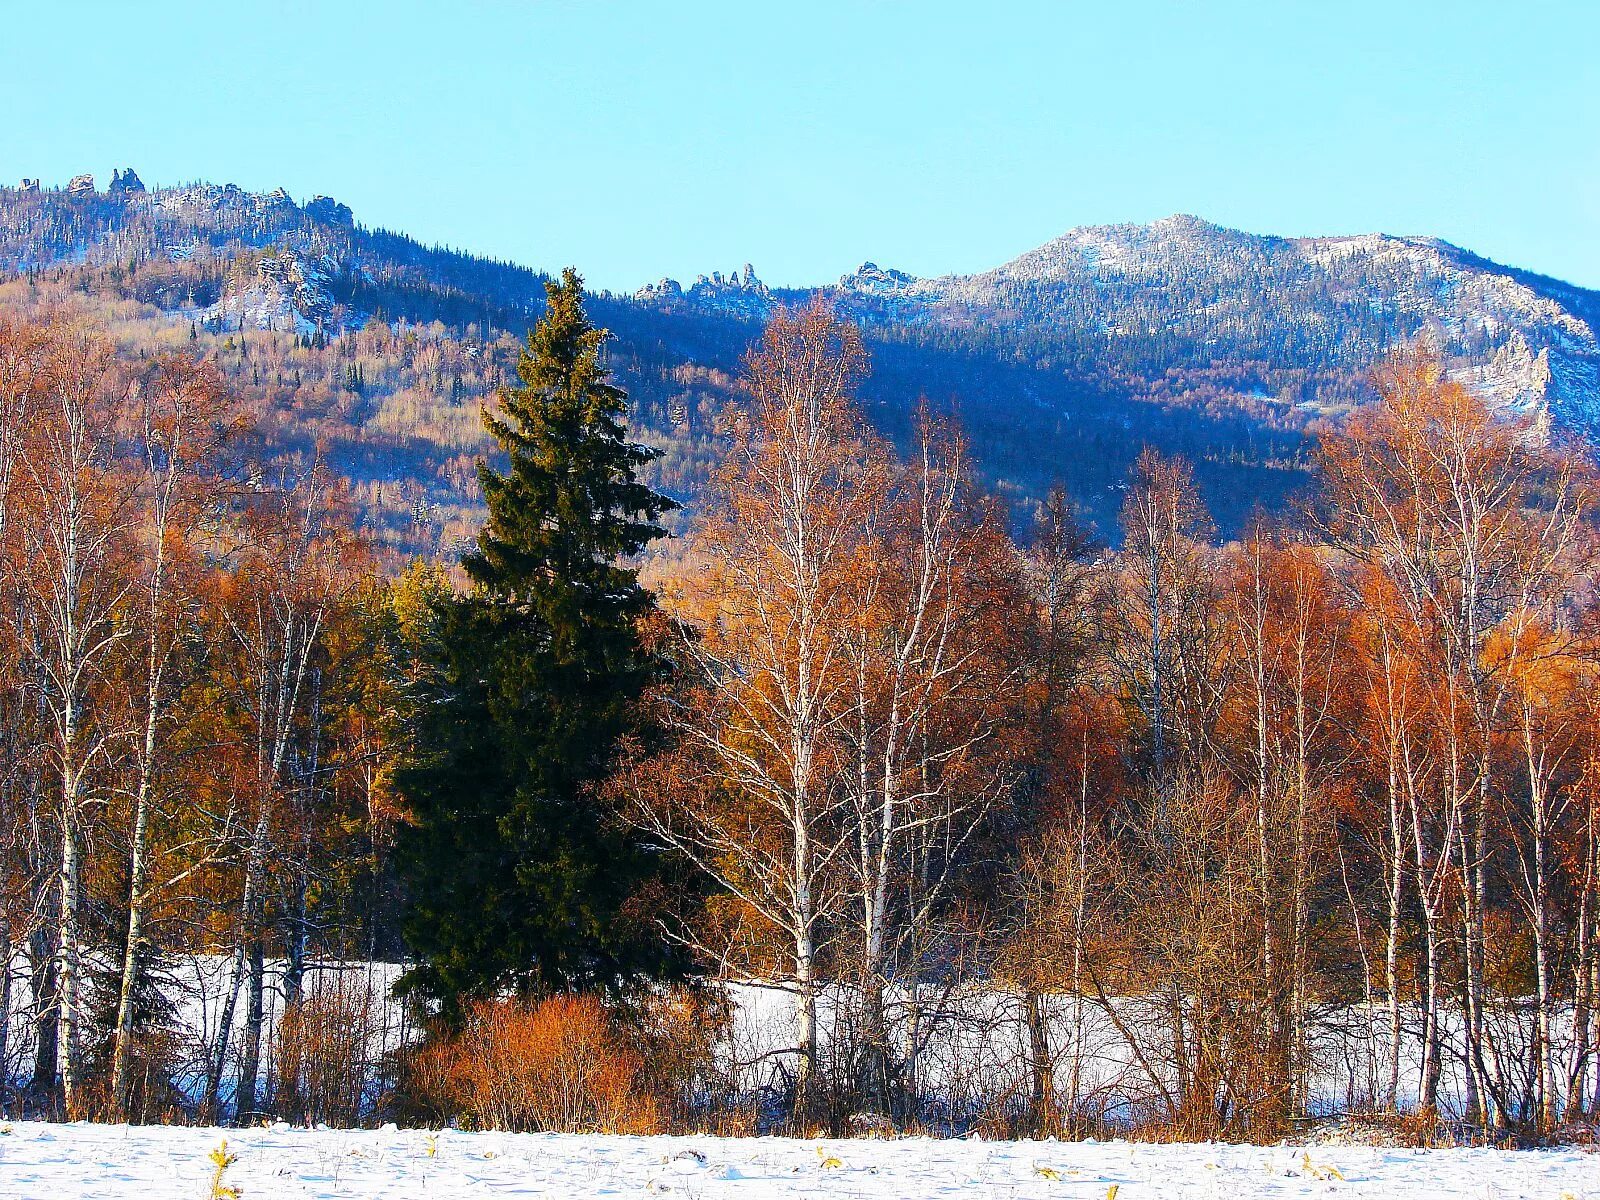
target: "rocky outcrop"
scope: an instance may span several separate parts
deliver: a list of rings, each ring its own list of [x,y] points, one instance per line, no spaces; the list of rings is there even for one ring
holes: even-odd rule
[[[67,194],[71,196],[81,196],[92,195],[96,192],[94,176],[86,173],[75,176],[69,181],[65,189]]]
[[[294,332],[308,336],[318,330],[332,333],[337,322],[336,306],[328,286],[330,277],[339,270],[337,262],[326,256],[314,259],[294,250],[264,256],[257,263],[254,276],[242,285],[233,285],[205,316],[227,329],[248,328]]]
[[[862,263],[855,272],[841,276],[838,286],[843,290],[878,296],[893,295],[905,292],[918,281],[916,277],[900,270],[880,267],[871,261]]]
[[[354,223],[352,210],[346,205],[326,196],[319,195],[307,202],[304,207],[306,214],[327,224],[345,227],[353,227]]]
[[[643,286],[634,293],[635,300],[646,303],[659,303],[682,299],[684,293],[680,284],[675,280],[664,277],[655,283]]]
[[[1548,409],[1552,378],[1547,347],[1534,351],[1523,334],[1514,329],[1489,361],[1467,369],[1461,373],[1465,383],[1500,407],[1515,412],[1535,414]]]
[[[711,312],[750,319],[764,319],[770,312],[774,302],[769,289],[756,275],[751,264],[746,263],[741,270],[735,270],[725,275],[720,271],[699,275],[687,289],[667,277],[638,290],[634,295],[637,301],[663,307],[679,307],[687,305]]]
[[[232,183],[222,185],[196,184],[158,190],[152,194],[154,206],[159,210],[192,218],[200,218],[206,215],[220,217],[224,214],[245,214],[257,211],[272,203],[272,194],[264,195],[247,192]]]
[[[121,171],[114,169],[112,178],[108,188],[108,195],[117,196],[130,196],[143,194],[146,190],[145,186],[136,173],[133,168],[129,167]]]

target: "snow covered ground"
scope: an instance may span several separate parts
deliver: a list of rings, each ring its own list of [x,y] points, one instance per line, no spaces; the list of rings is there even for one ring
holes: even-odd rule
[[[914,1068],[920,1093],[959,1114],[986,1111],[998,1097],[1025,1095],[1029,1087],[1028,1040],[1020,997],[979,984],[947,993],[943,988],[891,991],[888,1018],[907,1050],[909,1028],[919,1029]],[[1152,1086],[1140,1062],[1165,1063],[1164,999],[1119,998],[1117,1022],[1093,1004],[1076,1006],[1068,995],[1042,998],[1059,1081],[1080,1080],[1079,1109],[1115,1121],[1125,1118],[1130,1099],[1151,1096]],[[1379,1005],[1320,1008],[1312,1018],[1310,1110],[1317,1113],[1360,1111],[1381,1102],[1387,1055],[1387,1012]],[[195,955],[165,963],[157,978],[173,1005],[174,1078],[181,1091],[198,1102],[223,1011],[231,960],[223,956]],[[788,992],[768,987],[728,985],[734,1013],[723,1055],[737,1086],[753,1097],[765,1088],[783,1089],[785,1058],[776,1049],[795,1044],[794,998]],[[401,967],[388,962],[354,962],[313,964],[306,979],[308,995],[338,990],[363,1013],[367,1049],[362,1062],[349,1064],[369,1077],[373,1096],[381,1092],[380,1063],[416,1035],[405,1009],[390,993]],[[1525,1095],[1535,1012],[1525,999],[1492,1006],[1488,1014],[1498,1052],[1505,1056],[1513,1097]],[[12,965],[12,1017],[3,1072],[18,1082],[32,1072],[34,1039],[28,965],[19,954]],[[1459,1013],[1445,1011],[1441,1109],[1446,1117],[1461,1117],[1464,1107],[1464,1036]],[[1404,1008],[1399,1101],[1402,1109],[1415,1106],[1421,1075],[1421,1011],[1409,1005]],[[276,1051],[275,1029],[283,1007],[282,963],[268,961],[263,1074],[273,1070]],[[836,1025],[847,1027],[853,1018],[848,996],[832,987],[819,998],[819,1021],[825,1057]],[[246,1006],[239,997],[222,1093],[230,1100]],[[1573,1051],[1569,1013],[1562,1012],[1554,1029],[1559,1062],[1570,1062]],[[1142,1031],[1142,1054],[1133,1055],[1123,1035],[1126,1029]],[[1591,1074],[1584,1095],[1596,1086]]]
[[[408,1131],[311,1131],[281,1127],[237,1130],[16,1123],[0,1136],[0,1198],[188,1200],[207,1196],[212,1169],[208,1157],[224,1138],[237,1158],[222,1183],[242,1189],[244,1200],[335,1198],[563,1197],[673,1195],[695,1200],[729,1197],[834,1197],[875,1200],[970,1196],[993,1200],[1101,1200],[1114,1193],[1115,1200],[1337,1196],[1410,1200],[1427,1197],[1551,1200],[1600,1200],[1600,1154],[1583,1151],[1414,1150],[1090,1143],[985,1142],[976,1140],[810,1141],[779,1139],[657,1138]]]

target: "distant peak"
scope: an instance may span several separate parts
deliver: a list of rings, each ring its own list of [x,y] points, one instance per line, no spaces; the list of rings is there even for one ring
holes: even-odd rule
[[[906,272],[895,269],[881,267],[870,261],[862,263],[855,272],[841,276],[838,287],[845,290],[880,295],[904,290],[917,282],[916,277]]]
[[[121,170],[114,169],[108,189],[108,195],[134,195],[143,194],[146,190],[145,185],[131,166]]]
[[[1258,236],[1188,213],[1176,213],[1153,222],[1145,228],[1154,233],[1171,236],[1196,236],[1210,238],[1254,238]]]
[[[1254,236],[1189,213],[1180,212],[1145,223],[1134,222],[1074,226],[1052,242],[1038,248],[1043,250],[1051,246],[1066,244],[1086,245],[1143,243],[1151,241],[1192,238],[1205,239],[1250,238]]]
[[[305,204],[304,211],[309,215],[330,225],[354,226],[353,214],[350,207],[327,196],[317,195]]]

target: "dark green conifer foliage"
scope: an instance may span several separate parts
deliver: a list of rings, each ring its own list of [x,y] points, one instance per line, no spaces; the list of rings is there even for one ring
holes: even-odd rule
[[[404,978],[402,989],[438,1003],[448,1017],[470,996],[591,986],[618,987],[643,977],[675,973],[679,963],[644,920],[630,915],[660,866],[607,812],[594,787],[610,770],[621,737],[640,734],[637,699],[664,667],[641,640],[641,621],[652,613],[654,600],[624,561],[664,532],[656,522],[674,504],[637,481],[636,474],[656,453],[627,441],[625,393],[608,382],[599,354],[606,333],[591,326],[582,309],[581,280],[571,269],[547,286],[548,309],[530,335],[519,365],[521,386],[503,393],[500,411],[485,421],[508,459],[507,470],[479,469],[489,517],[464,565],[474,587],[467,595],[436,594],[431,598],[414,716],[416,749],[396,780],[415,817],[397,847],[408,898],[404,932],[419,965]]]

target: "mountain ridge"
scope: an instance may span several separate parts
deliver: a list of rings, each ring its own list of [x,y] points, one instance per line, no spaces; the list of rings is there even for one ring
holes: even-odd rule
[[[1241,528],[1255,507],[1277,508],[1302,480],[1311,443],[1323,425],[1370,396],[1370,369],[1393,346],[1431,330],[1456,373],[1506,408],[1582,433],[1600,430],[1600,293],[1489,261],[1438,239],[1373,234],[1301,239],[1251,234],[1178,213],[1155,223],[1079,227],[986,271],[926,278],[870,263],[816,288],[769,287],[750,266],[680,284],[665,279],[630,296],[598,291],[590,303],[597,321],[614,332],[608,361],[633,398],[638,436],[666,450],[655,482],[691,503],[720,453],[718,413],[738,395],[739,360],[773,306],[823,297],[863,326],[875,365],[862,397],[870,417],[891,436],[905,437],[919,395],[960,411],[989,484],[1023,509],[1062,478],[1089,519],[1110,535],[1126,466],[1146,443],[1189,457],[1224,532]],[[129,167],[104,192],[85,174],[64,188],[0,187],[0,303],[10,307],[78,306],[134,353],[183,344],[216,362],[261,420],[274,453],[325,453],[350,479],[374,527],[395,546],[448,552],[470,534],[479,511],[472,461],[487,450],[475,408],[512,376],[522,333],[543,309],[543,272],[366,226],[341,201],[201,182],[149,189]]]
[[[1462,378],[1508,409],[1561,421],[1590,432],[1600,429],[1600,291],[1498,263],[1439,238],[1376,233],[1297,237],[1248,233],[1181,213],[1154,222],[1080,226],[984,272],[921,277],[868,262],[831,285],[783,291],[785,297],[825,296],[862,321],[958,326],[987,320],[1036,339],[1047,324],[1057,336],[1112,339],[1133,334],[1126,321],[1141,312],[1116,313],[1116,288],[1170,288],[1184,272],[1210,268],[1213,274],[1201,319],[1180,328],[1192,340],[1205,337],[1204,321],[1227,321],[1230,300],[1235,310],[1262,305],[1262,280],[1278,276],[1289,288],[1366,273],[1390,278],[1387,290],[1346,277],[1340,303],[1392,304],[1397,328],[1381,338],[1385,346],[1435,325]],[[703,277],[693,288],[678,290],[670,279],[634,294],[643,303],[689,302],[758,318],[770,310],[775,294]],[[1112,299],[1113,316],[1074,328],[1072,306],[1051,302],[1050,289],[1078,289]],[[1329,366],[1370,367],[1372,357],[1334,353]],[[1291,325],[1298,314],[1279,312],[1279,327]]]

